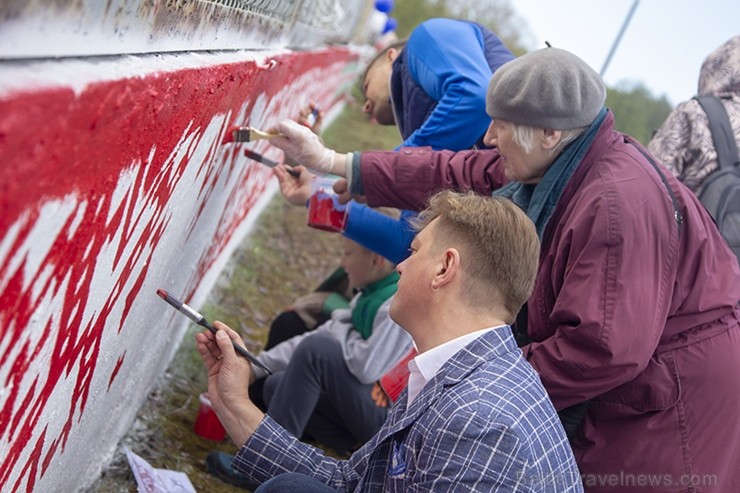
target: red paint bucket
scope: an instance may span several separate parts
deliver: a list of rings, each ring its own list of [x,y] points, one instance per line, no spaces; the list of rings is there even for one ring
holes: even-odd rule
[[[226,436],[226,432],[212,406],[207,392],[200,393],[200,405],[194,426],[194,432],[203,438],[214,441],[220,441],[224,440]]]
[[[307,225],[314,228],[326,231],[335,232],[343,232],[346,219],[347,208],[347,204],[340,204],[338,200],[338,195],[334,192],[332,187],[335,180],[325,177],[316,177],[312,182],[312,192],[309,201],[308,208]]]

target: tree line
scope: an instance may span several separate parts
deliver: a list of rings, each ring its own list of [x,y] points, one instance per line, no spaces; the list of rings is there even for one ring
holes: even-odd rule
[[[474,20],[486,26],[500,37],[513,53],[520,55],[529,51],[526,40],[528,31],[526,23],[518,16],[508,0],[492,0],[485,2],[478,0],[395,0],[394,8],[391,14],[398,22],[396,33],[401,38],[407,37],[414,27],[428,18],[437,17],[448,17]],[[615,114],[617,130],[629,134],[645,145],[650,140],[653,134],[661,125],[672,109],[670,101],[664,96],[658,97],[652,94],[642,83],[633,82],[621,84],[617,87],[608,87],[606,106]]]

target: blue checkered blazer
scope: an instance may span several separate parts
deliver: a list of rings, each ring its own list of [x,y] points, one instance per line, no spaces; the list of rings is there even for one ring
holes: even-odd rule
[[[298,441],[267,416],[236,456],[232,467],[260,483],[283,472],[296,472],[312,476],[340,491],[384,491],[405,493],[413,491],[538,492],[583,492],[578,469],[557,415],[537,375],[518,349],[508,327],[500,327],[481,336],[454,355],[426,385],[407,409],[406,390],[391,410],[381,430],[347,460],[340,461],[326,457],[320,450]]]

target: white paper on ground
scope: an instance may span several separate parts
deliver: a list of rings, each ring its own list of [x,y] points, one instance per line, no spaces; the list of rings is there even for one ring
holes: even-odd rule
[[[164,469],[155,469],[145,460],[131,451],[126,447],[124,447],[129,464],[137,481],[138,489],[139,493],[196,493],[196,492],[186,473]]]

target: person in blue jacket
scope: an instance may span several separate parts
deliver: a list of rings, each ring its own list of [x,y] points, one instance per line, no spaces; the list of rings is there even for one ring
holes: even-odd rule
[[[399,147],[416,147],[429,146],[436,150],[460,150],[481,144],[490,120],[485,111],[485,99],[488,83],[494,71],[515,57],[496,34],[479,24],[469,21],[441,18],[433,18],[422,23],[414,29],[408,39],[388,46],[369,63],[363,76],[362,87],[366,101],[363,110],[382,125],[397,125],[403,140]]]
[[[456,19],[434,18],[421,23],[412,32],[408,39],[388,46],[369,63],[362,77],[362,87],[365,98],[363,110],[380,124],[397,126],[404,141],[396,148],[429,146],[435,150],[446,149],[456,151],[474,147],[483,147],[482,138],[491,120],[485,112],[486,92],[490,78],[495,70],[515,57],[496,34],[478,23]],[[390,218],[363,205],[350,202],[343,235],[398,264],[408,256],[408,248],[413,238],[413,230],[409,223],[415,215],[409,211],[402,211],[399,219]],[[281,178],[281,187],[285,193],[286,183],[292,194],[288,199],[291,203],[304,204],[309,194],[309,180],[287,178],[290,184]]]

